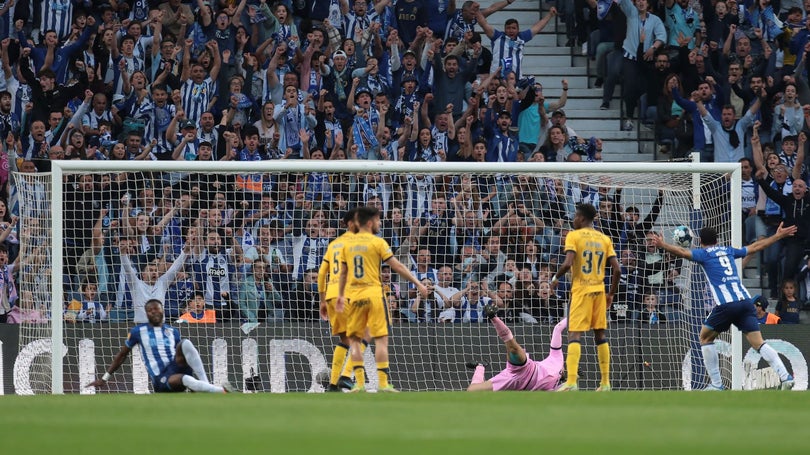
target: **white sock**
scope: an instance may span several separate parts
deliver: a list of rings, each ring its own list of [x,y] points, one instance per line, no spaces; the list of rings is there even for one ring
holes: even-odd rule
[[[763,343],[759,350],[760,355],[764,358],[779,376],[781,381],[788,380],[789,374],[777,352],[777,351],[765,343]]]
[[[224,391],[223,387],[214,385],[195,378],[191,376],[187,375],[183,375],[182,380],[184,386],[191,390],[196,392],[219,393],[223,393]]]
[[[713,342],[709,344],[703,345],[702,344],[701,349],[705,366],[709,375],[712,385],[716,387],[722,387],[722,378],[720,373],[719,360],[719,356],[716,347]]]
[[[182,341],[181,348],[187,364],[191,367],[195,375],[198,379],[207,383],[209,382],[199,353],[191,341],[186,339]]]

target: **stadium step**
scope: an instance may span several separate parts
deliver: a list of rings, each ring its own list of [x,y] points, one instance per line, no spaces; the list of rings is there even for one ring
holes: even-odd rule
[[[524,49],[524,55],[527,56],[537,55],[542,56],[550,56],[563,55],[571,57],[571,48],[563,46],[556,47],[540,46],[535,46],[530,41]]]
[[[580,101],[578,100],[572,100],[569,96],[569,100],[564,109],[566,116],[578,119],[603,119],[606,117],[612,118],[614,117],[618,118],[619,112],[618,108],[607,110],[600,110],[593,107],[589,109],[587,108],[580,109],[572,108],[572,101]],[[591,100],[586,100],[591,102],[590,105],[593,106],[594,102]],[[596,105],[598,105],[597,101]]]
[[[587,68],[583,67],[575,67],[560,65],[556,65],[546,64],[546,57],[533,57],[535,58],[524,59],[523,66],[523,73],[526,75],[551,76],[556,76],[569,79],[573,76],[582,76],[583,78],[587,76]]]
[[[542,18],[537,8],[536,2],[531,8],[523,10],[520,8],[514,8],[514,3],[505,9],[494,13],[486,19],[488,23],[497,29],[502,30],[505,23],[509,19],[514,18],[518,20],[520,30],[527,29]],[[554,21],[552,20],[543,31],[551,30],[554,31]],[[543,17],[548,13],[544,12]]]
[[[595,64],[580,54],[580,47],[566,47],[566,25],[558,17],[549,22],[545,29],[524,46],[523,74],[533,76],[544,86],[544,94],[549,101],[557,101],[562,93],[562,79],[567,79],[569,87],[568,99],[564,108],[570,126],[582,137],[596,137],[603,139],[603,160],[608,161],[650,161],[655,159],[652,133],[645,130],[621,131],[620,90],[618,86],[609,110],[600,110],[602,89],[592,88],[595,80]],[[517,0],[504,9],[492,14],[488,19],[489,24],[501,31],[507,19],[517,18],[521,30],[527,29],[546,14],[551,5],[544,1]],[[480,5],[483,10],[492,4],[495,0],[481,0]],[[486,46],[490,42],[485,36],[483,40]],[[669,158],[666,154],[661,159]]]
[[[540,75],[544,73],[536,71],[534,68],[565,68],[570,66],[572,59],[570,55],[556,55],[545,54],[541,55],[525,55],[523,62],[523,71],[530,74]],[[535,48],[536,51],[543,48]],[[587,75],[584,71],[581,75]]]
[[[560,82],[564,79],[568,80],[569,90],[578,89],[587,90],[588,86],[588,79],[584,76],[573,76],[564,74],[550,75],[539,75],[535,73],[527,71],[526,75],[534,75],[537,82],[541,83],[545,89],[552,89],[560,90],[562,86]],[[573,95],[571,91],[569,91],[569,101]]]

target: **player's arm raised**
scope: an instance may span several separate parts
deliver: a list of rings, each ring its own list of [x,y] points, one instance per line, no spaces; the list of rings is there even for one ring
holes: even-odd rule
[[[755,242],[747,246],[747,256],[765,249],[783,238],[793,236],[797,230],[797,225],[787,227],[783,227],[783,223],[780,223],[775,234],[769,237],[755,241]]]
[[[105,373],[102,377],[95,380],[87,385],[87,387],[104,387],[112,376],[124,362],[131,351],[131,350],[128,346],[124,345],[119,352],[115,357],[112,363]]]
[[[427,297],[429,292],[426,286],[421,283],[399,260],[392,256],[388,260],[383,261],[391,267],[392,271],[396,272],[400,277],[404,277],[409,281],[414,284],[419,293],[423,298]]]
[[[684,258],[692,261],[692,255],[691,250],[674,245],[668,244],[665,241],[662,235],[658,233],[652,232],[652,243],[655,247],[660,248],[664,250],[677,257]]]

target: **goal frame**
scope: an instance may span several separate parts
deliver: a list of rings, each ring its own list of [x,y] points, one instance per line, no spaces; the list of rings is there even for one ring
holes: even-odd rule
[[[702,173],[720,173],[730,175],[730,206],[732,214],[741,213],[741,168],[739,163],[683,163],[661,162],[591,163],[536,163],[532,162],[510,163],[468,163],[454,162],[432,163],[353,160],[329,161],[297,160],[275,160],[244,162],[213,162],[209,163],[178,161],[89,161],[65,160],[52,162],[51,179],[51,225],[52,235],[51,252],[52,264],[63,264],[63,230],[62,213],[64,198],[62,182],[65,172],[75,173],[156,171],[161,172],[195,172],[266,173],[275,172],[302,173],[312,172],[353,173],[369,172],[454,174],[459,173],[484,173],[523,174],[556,172],[573,174],[594,173],[649,173],[653,174],[690,173],[695,177]],[[51,394],[64,394],[63,333],[63,318],[51,317]],[[742,390],[743,380],[742,333],[732,326],[732,390]],[[63,287],[63,271],[61,266],[54,266],[50,269],[53,292],[51,314],[62,314],[64,294]],[[737,216],[731,216],[731,244],[735,247],[742,247],[741,219]],[[693,191],[693,208],[700,208],[700,191]],[[699,189],[699,178],[693,178],[693,188]]]

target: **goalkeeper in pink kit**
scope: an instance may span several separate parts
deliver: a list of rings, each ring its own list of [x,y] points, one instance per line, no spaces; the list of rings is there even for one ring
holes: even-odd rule
[[[498,309],[493,303],[484,307],[485,313],[495,327],[498,336],[504,341],[507,351],[507,367],[489,380],[484,381],[485,365],[478,363],[467,363],[467,367],[475,369],[472,380],[467,391],[490,391],[513,390],[542,391],[551,391],[555,390],[560,380],[564,366],[564,356],[562,350],[562,333],[567,327],[567,319],[562,319],[554,328],[551,340],[549,356],[541,361],[531,360],[526,352],[515,339],[511,331],[497,315]]]

